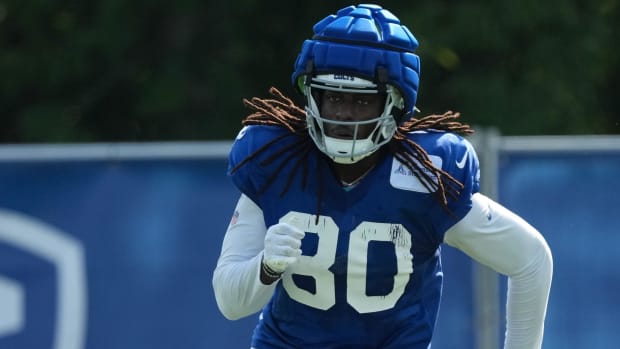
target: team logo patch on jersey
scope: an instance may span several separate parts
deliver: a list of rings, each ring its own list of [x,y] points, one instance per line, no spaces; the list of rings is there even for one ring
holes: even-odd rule
[[[407,166],[402,163],[395,158],[393,160],[390,178],[390,183],[394,188],[424,193],[429,193],[429,191],[426,187]],[[443,161],[439,156],[429,155],[429,157],[435,167],[441,168]],[[437,183],[437,177],[429,171],[425,169],[426,173],[430,175],[433,182]]]

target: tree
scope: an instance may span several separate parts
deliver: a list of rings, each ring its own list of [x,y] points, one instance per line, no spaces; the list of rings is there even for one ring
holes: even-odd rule
[[[348,4],[342,1],[319,2],[259,1],[244,0],[233,2],[186,0],[172,2],[139,0],[61,1],[10,1],[0,4],[0,108],[3,122],[0,137],[1,142],[64,142],[231,139],[239,128],[241,119],[247,113],[240,100],[245,97],[264,96],[272,84],[293,97],[297,97],[290,84],[292,66],[303,40],[310,37],[312,25],[324,16]],[[422,60],[422,82],[418,104],[424,114],[455,110],[463,112],[463,121],[476,125],[498,127],[504,134],[543,134],[620,133],[616,89],[619,80],[618,5],[614,1],[597,0],[586,2],[553,0],[546,2],[528,0],[519,2],[474,0],[459,2],[445,1],[402,3],[388,7],[409,26],[421,42],[418,52]]]

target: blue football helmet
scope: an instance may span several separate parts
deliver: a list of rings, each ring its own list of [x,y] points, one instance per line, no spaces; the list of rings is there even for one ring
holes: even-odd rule
[[[306,109],[309,134],[319,149],[337,163],[354,163],[373,153],[392,138],[398,124],[406,118],[413,116],[419,83],[420,63],[419,57],[413,53],[418,45],[416,38],[391,12],[377,5],[364,4],[341,9],[334,15],[330,15],[313,26],[314,36],[303,43],[301,51],[295,63],[291,81],[307,98]],[[377,118],[361,122],[355,121],[336,121],[322,117],[316,91],[329,90],[351,93],[381,93],[386,95],[383,111]],[[338,124],[353,127],[355,131],[352,139],[342,139],[330,137],[325,134],[325,123]],[[373,123],[377,125],[367,138],[361,139],[357,137],[357,131],[360,125]]]

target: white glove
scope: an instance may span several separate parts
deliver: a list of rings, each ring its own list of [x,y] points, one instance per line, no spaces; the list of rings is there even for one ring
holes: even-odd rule
[[[269,227],[265,236],[264,243],[263,264],[268,267],[271,271],[278,273],[284,272],[288,265],[296,262],[301,254],[301,241],[305,235],[303,231],[293,225],[286,223],[279,223]]]

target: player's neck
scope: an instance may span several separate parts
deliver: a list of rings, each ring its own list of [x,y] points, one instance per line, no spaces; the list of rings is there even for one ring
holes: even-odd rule
[[[333,163],[333,166],[335,173],[341,182],[346,185],[351,185],[358,182],[370,172],[375,166],[379,159],[382,152],[378,151],[373,154],[355,163],[351,164],[343,164]]]

